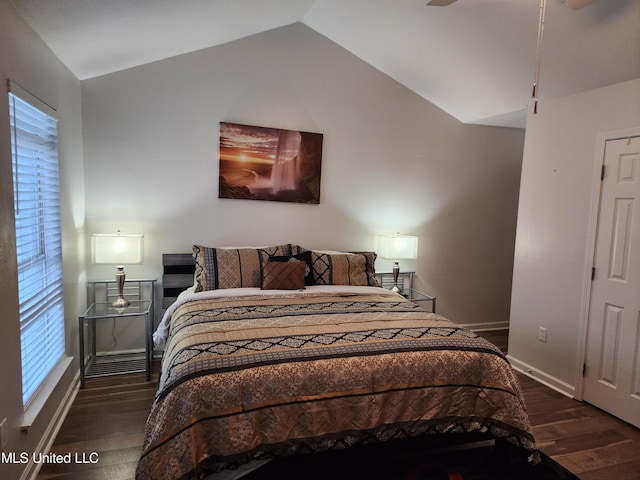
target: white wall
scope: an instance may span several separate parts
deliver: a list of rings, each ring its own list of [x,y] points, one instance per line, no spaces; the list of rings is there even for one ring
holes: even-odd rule
[[[59,147],[63,236],[63,253],[68,356],[77,356],[77,313],[84,305],[84,203],[81,131],[80,82],[68,72],[34,32],[26,24],[7,0],[0,0],[0,83],[4,86],[8,78],[58,110],[59,116]],[[76,385],[77,365],[74,361],[26,434],[20,431],[23,416],[20,369],[20,342],[13,206],[13,195],[8,101],[6,91],[3,87],[0,100],[0,286],[0,383],[2,390],[0,394],[0,420],[7,418],[9,429],[9,441],[5,452],[29,453],[42,450],[51,439],[61,401]],[[34,465],[0,463],[0,478],[17,479]]]
[[[535,375],[572,395],[578,381],[577,374],[583,361],[580,342],[586,314],[585,297],[588,293],[591,264],[589,238],[592,204],[597,187],[597,170],[602,162],[598,150],[598,135],[605,132],[622,130],[640,126],[640,79],[563,98],[540,101],[538,114],[528,116],[522,169],[513,283],[509,346],[509,355],[518,367],[532,370]],[[536,340],[541,326],[548,329],[548,340],[545,344]]]
[[[309,248],[352,250],[375,249],[375,234],[400,232],[420,235],[419,260],[402,264],[417,270],[419,287],[438,296],[439,311],[460,323],[507,323],[508,319],[516,208],[523,140],[522,130],[464,125],[319,34],[299,23],[227,44],[82,82],[87,234],[121,231],[145,234],[145,265],[127,267],[130,276],[161,276],[161,252],[188,252],[198,242],[211,246],[271,244],[291,241]],[[324,133],[321,196],[320,205],[218,199],[218,123],[224,121]],[[111,277],[113,268],[89,265],[89,277]],[[381,262],[378,268],[389,271],[390,263]]]

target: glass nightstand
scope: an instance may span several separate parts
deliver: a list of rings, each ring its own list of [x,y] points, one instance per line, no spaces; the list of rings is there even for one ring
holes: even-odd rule
[[[436,314],[436,297],[428,295],[412,288],[404,290],[404,296],[409,300],[420,305],[423,303],[431,302],[431,312]]]
[[[86,378],[133,373],[145,372],[147,381],[150,380],[153,349],[152,343],[153,317],[153,292],[155,284],[155,280],[133,280],[127,282],[132,290],[130,295],[126,295],[131,303],[125,308],[117,308],[112,306],[112,297],[111,293],[113,281],[90,281],[88,287],[90,306],[79,318],[80,381],[80,388],[84,387]],[[130,320],[144,319],[145,342],[144,350],[124,353],[103,353],[97,352],[96,343],[96,323],[105,319],[112,319],[114,323],[126,319]],[[85,341],[85,327],[88,331],[88,337]],[[104,288],[104,295],[99,291]]]
[[[417,304],[422,306],[428,302],[430,303],[431,311],[432,313],[436,313],[436,297],[424,293],[412,288],[414,272],[400,272],[398,279],[398,285],[403,289],[403,296],[409,300]],[[391,289],[394,284],[393,273],[376,273],[376,276],[381,287]]]

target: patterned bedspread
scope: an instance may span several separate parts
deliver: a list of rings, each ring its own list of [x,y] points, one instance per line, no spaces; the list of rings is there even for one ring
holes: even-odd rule
[[[205,474],[266,456],[342,448],[352,445],[420,435],[459,432],[486,432],[532,452],[536,450],[519,385],[507,360],[495,346],[438,315],[430,313],[399,296],[372,287],[364,293],[333,293],[317,292],[213,298],[195,298],[177,307],[172,317],[158,391],[147,424],[143,450],[137,471],[137,479],[202,478]]]

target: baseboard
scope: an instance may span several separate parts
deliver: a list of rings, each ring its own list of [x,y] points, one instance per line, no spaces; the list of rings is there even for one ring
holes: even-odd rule
[[[79,390],[80,380],[79,370],[68,388],[52,419],[48,426],[45,434],[40,441],[34,454],[30,456],[30,464],[24,469],[20,480],[35,480],[42,465],[41,463],[35,463],[33,459],[40,453],[44,454],[49,452],[63,424]]]
[[[575,398],[576,393],[575,391],[575,387],[567,383],[545,373],[509,355],[506,356],[514,369],[570,398]]]
[[[504,330],[509,329],[509,322],[485,322],[487,323],[482,323],[460,324],[461,328],[462,327],[476,332],[481,331]]]

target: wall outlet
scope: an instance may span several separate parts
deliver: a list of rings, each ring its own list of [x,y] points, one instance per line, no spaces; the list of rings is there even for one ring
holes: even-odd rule
[[[538,340],[545,343],[547,342],[547,329],[543,327],[540,327],[539,329],[538,336]]]
[[[8,443],[8,433],[7,418],[4,418],[0,423],[0,450],[4,450],[6,447]]]

